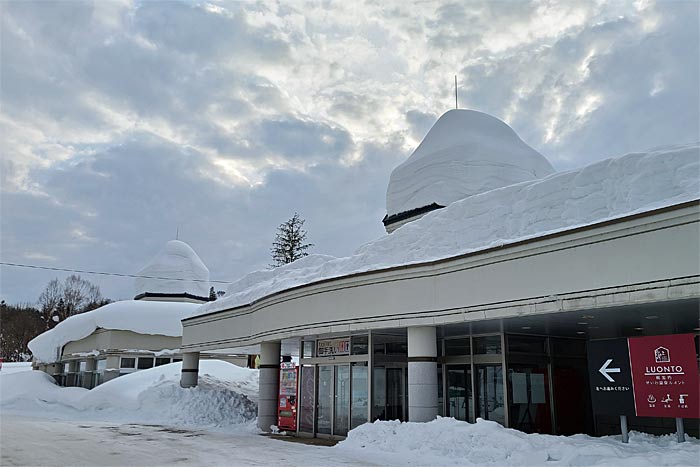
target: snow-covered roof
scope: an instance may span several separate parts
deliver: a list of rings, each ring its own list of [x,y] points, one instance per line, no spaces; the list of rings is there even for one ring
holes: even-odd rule
[[[126,300],[108,304],[92,311],[72,316],[58,324],[52,329],[41,334],[30,341],[28,346],[36,360],[44,362],[52,362],[56,360],[58,350],[68,343],[79,340],[88,336],[99,328],[105,329],[130,331],[141,334],[171,336],[175,337],[182,336],[181,320],[194,312],[201,305],[189,303]]]
[[[137,297],[143,294],[161,294],[178,295],[187,294],[199,297],[209,298],[209,270],[190,246],[184,242],[177,240],[167,241],[164,248],[145,266],[138,273],[139,277],[135,278],[135,292]]]
[[[622,217],[700,199],[700,145],[692,144],[663,148],[645,153],[635,153],[595,163],[583,168],[554,174],[543,179],[525,182],[489,191],[457,201],[445,208],[430,213],[418,220],[401,227],[393,233],[361,246],[353,255],[341,258],[318,255],[311,255],[279,268],[254,272],[231,284],[223,298],[200,306],[194,316],[245,305],[276,292],[330,278],[368,271],[447,258]]]
[[[387,216],[395,215],[434,204],[446,206],[455,201],[480,193],[521,182],[544,177],[555,172],[547,159],[520,139],[516,133],[503,121],[482,112],[461,109],[448,111],[439,118],[418,147],[407,160],[394,169],[390,177],[386,198]]]

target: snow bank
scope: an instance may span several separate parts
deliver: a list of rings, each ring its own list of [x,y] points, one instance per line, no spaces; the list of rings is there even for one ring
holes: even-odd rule
[[[546,158],[522,141],[506,123],[490,115],[475,110],[449,110],[440,117],[411,156],[392,171],[386,195],[386,208],[389,216],[436,203],[445,207],[455,201],[483,192],[525,181],[545,177],[555,171]]]
[[[32,362],[4,362],[1,367],[0,374],[7,374],[19,372],[30,371],[32,370]]]
[[[276,292],[325,279],[395,266],[425,262],[459,255],[651,210],[700,198],[700,146],[693,144],[668,147],[645,153],[635,153],[595,163],[580,169],[554,174],[544,179],[521,183],[486,192],[457,201],[445,208],[430,213],[418,220],[402,226],[393,233],[360,247],[352,256],[341,258],[313,255],[275,269],[255,272],[230,285],[224,298],[203,305],[195,311],[194,316],[244,305]]]
[[[140,371],[114,379],[91,390],[80,388],[63,388],[56,385],[51,377],[40,371],[26,372],[0,376],[0,407],[3,412],[41,415],[64,419],[96,420],[126,423],[140,423],[170,425],[185,427],[232,430],[243,429],[254,429],[250,423],[257,415],[258,372],[217,360],[202,360],[200,364],[200,378],[198,387],[185,389],[179,386],[181,363],[174,363]]]
[[[188,244],[178,240],[168,241],[165,246],[137,275],[146,277],[136,277],[135,282],[135,291],[137,296],[143,293],[189,294],[207,298],[209,294],[209,271],[200,258]]]
[[[53,362],[57,360],[57,353],[68,342],[79,340],[88,336],[98,328],[130,331],[142,334],[173,336],[182,336],[181,320],[195,311],[199,306],[198,304],[171,302],[139,301],[128,300],[111,303],[86,313],[75,315],[65,320],[52,329],[41,334],[29,342],[28,346],[36,360],[43,362]]]
[[[677,443],[674,435],[654,436],[636,432],[631,432],[629,444],[623,444],[618,437],[595,438],[584,435],[576,435],[567,437],[524,433],[516,430],[505,428],[497,423],[480,419],[474,425],[451,418],[439,418],[429,423],[402,423],[394,420],[362,425],[349,433],[348,438],[337,445],[334,449],[353,453],[364,452],[363,458],[379,463],[385,462],[396,465],[403,459],[406,465],[449,465],[512,466],[543,465],[572,466],[628,466],[632,467],[672,465],[676,466],[697,465],[700,454],[700,443],[691,437],[686,443]]]

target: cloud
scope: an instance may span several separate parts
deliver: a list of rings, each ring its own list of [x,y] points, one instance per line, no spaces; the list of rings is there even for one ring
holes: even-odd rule
[[[280,3],[270,2],[9,2],[1,15],[0,160],[2,191],[2,257],[29,262],[123,272],[136,272],[176,231],[198,251],[216,278],[233,279],[268,263],[268,250],[276,226],[297,211],[306,217],[310,238],[319,253],[348,254],[363,242],[382,234],[386,184],[391,170],[408,156],[438,116],[454,106],[453,75],[459,74],[460,105],[503,117],[523,139],[551,159],[557,169],[575,167],[616,154],[697,139],[700,125],[698,4],[691,2],[447,2]],[[49,276],[3,268],[3,297],[11,301],[34,299]],[[97,277],[110,297],[129,297],[131,282]]]

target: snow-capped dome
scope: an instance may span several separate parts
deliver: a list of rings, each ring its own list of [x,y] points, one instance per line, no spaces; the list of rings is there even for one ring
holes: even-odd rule
[[[448,111],[439,118],[418,147],[407,160],[393,170],[388,186],[386,203],[388,217],[436,204],[444,207],[455,201],[483,192],[525,181],[545,177],[555,171],[546,158],[521,140],[515,132],[503,121],[482,112],[461,109]]]
[[[163,249],[147,264],[138,272],[138,276],[146,276],[150,278],[140,277],[135,278],[135,286],[136,298],[145,294],[172,295],[188,294],[196,297],[209,298],[209,271],[199,257],[189,245],[179,240],[168,241]],[[165,281],[161,278],[171,279]]]

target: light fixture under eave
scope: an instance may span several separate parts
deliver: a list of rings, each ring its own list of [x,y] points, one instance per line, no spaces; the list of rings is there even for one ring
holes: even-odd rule
[[[577,322],[578,325],[589,325],[589,323],[587,322]]]
[[[583,315],[582,314],[581,319],[593,319],[596,317],[592,315]]]
[[[650,316],[645,316],[645,319],[652,320],[660,318],[656,315],[648,315]]]
[[[577,331],[577,334],[582,335],[587,333],[584,331]]]
[[[642,331],[643,329],[643,327],[635,327],[634,330],[638,331]]]
[[[531,326],[522,326],[521,329],[526,330],[530,330],[531,328]]]

